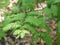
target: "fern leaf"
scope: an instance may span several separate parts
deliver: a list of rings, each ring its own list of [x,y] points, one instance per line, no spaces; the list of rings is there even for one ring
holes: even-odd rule
[[[42,39],[46,41],[46,45],[52,45],[52,41],[51,37],[46,33],[42,32],[41,33],[40,32]]]
[[[15,29],[21,26],[22,25],[20,25],[17,23],[11,23],[9,24],[4,27],[3,26],[3,31],[5,31],[5,32],[11,29]]]

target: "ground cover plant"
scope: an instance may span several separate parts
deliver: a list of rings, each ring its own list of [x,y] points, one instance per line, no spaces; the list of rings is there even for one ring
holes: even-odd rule
[[[11,13],[7,12],[5,12],[5,17],[4,21],[0,23],[0,39],[1,39],[7,36],[8,35],[7,32],[10,31],[11,31],[10,35],[13,35],[16,39],[21,38],[23,39],[25,36],[25,35],[29,34],[27,35],[32,34],[30,41],[32,45],[37,45],[39,44],[34,44],[35,42],[34,41],[43,39],[45,41],[46,45],[53,45],[52,38],[49,34],[51,33],[51,29],[50,28],[47,24],[47,20],[51,19],[55,19],[56,18],[57,19],[56,24],[57,22],[57,26],[56,33],[57,31],[56,41],[56,45],[60,45],[60,0],[46,0],[47,5],[47,7],[43,8],[43,6],[41,10],[35,10],[35,6],[36,7],[38,8],[38,6],[39,8],[38,3],[41,3],[45,1],[45,0],[18,0],[17,4],[15,4],[12,8],[12,12]],[[8,2],[4,4],[6,5],[3,5],[2,6],[2,2],[1,1],[3,0],[0,1],[0,6],[1,8],[5,6],[6,9],[6,6],[7,6],[9,1],[7,0],[6,1]],[[41,45],[41,42],[39,42],[40,44],[38,45]],[[42,30],[43,29],[45,30]]]

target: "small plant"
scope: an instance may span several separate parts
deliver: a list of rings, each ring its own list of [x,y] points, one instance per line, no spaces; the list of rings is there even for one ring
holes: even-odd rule
[[[60,30],[59,26],[60,28],[60,15],[59,17],[60,13],[60,8],[59,10],[60,6],[60,0],[46,0],[47,5],[47,7],[42,9],[42,10],[37,11],[33,9],[35,9],[35,2],[37,7],[38,3],[41,3],[45,1],[45,0],[18,0],[18,4],[17,2],[16,6],[13,7],[12,12],[13,13],[8,13],[6,14],[4,22],[2,22],[2,28],[0,28],[1,30],[0,29],[1,34],[0,32],[0,38],[4,37],[5,35],[6,37],[6,33],[8,30],[12,30],[11,34],[12,32],[12,35],[15,35],[16,37],[17,38],[22,37],[20,38],[24,38],[25,34],[29,34],[32,33],[32,38],[31,39],[32,45],[35,45],[34,42],[35,41],[39,39],[39,38],[44,40],[46,43],[46,45],[52,45],[52,39],[50,35],[49,35],[51,31],[51,30],[47,24],[46,22],[47,18],[45,17],[48,17],[48,19],[57,18],[58,22],[57,20],[58,25],[57,32],[58,36],[57,34],[57,45],[59,45],[60,43],[60,35],[59,37],[60,33],[59,28]],[[46,30],[44,31],[39,28],[43,28]],[[44,17],[43,14],[42,13],[44,13]]]

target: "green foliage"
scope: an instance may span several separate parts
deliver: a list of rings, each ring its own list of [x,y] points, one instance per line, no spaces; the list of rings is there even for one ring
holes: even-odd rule
[[[55,0],[54,3],[60,3],[60,0]]]
[[[17,36],[16,37],[16,38],[20,38],[18,37],[24,38],[25,34],[29,34],[30,32],[26,30],[17,30],[12,34]]]
[[[9,0],[0,0],[0,8],[4,8],[8,6],[9,2]]]
[[[15,13],[19,13],[19,8],[16,6],[15,5],[12,9],[13,11],[11,12]]]
[[[10,16],[11,15],[7,16],[6,17],[4,23],[4,25],[11,23],[12,22],[19,21],[23,22],[22,21],[25,16],[25,14],[23,13],[19,14],[13,14]],[[8,22],[8,20],[9,20],[9,21]]]
[[[17,23],[11,23],[6,25],[3,29],[4,32],[5,30],[5,32],[12,29],[15,29],[21,26],[22,25],[18,25],[20,24],[16,22]]]
[[[35,0],[40,3],[41,3],[45,1],[46,0]]]
[[[56,5],[52,5],[51,8],[51,12],[54,14],[52,15],[56,17],[57,15],[57,10],[58,12],[57,7]]]
[[[40,32],[41,36],[43,39],[44,40],[46,41],[46,45],[52,45],[51,37],[46,33],[42,32],[41,33]],[[48,42],[49,42],[49,43],[48,44]]]
[[[59,19],[60,15],[60,8],[59,10],[60,6],[58,4],[57,6],[58,9],[57,14],[57,20],[58,18],[57,26],[58,24],[57,29],[57,45],[59,45],[60,43],[60,17]]]
[[[0,33],[0,40],[6,36],[5,32],[1,30]]]
[[[58,25],[57,32],[58,33],[57,36],[57,45],[59,45],[60,43],[60,20],[57,25]]]
[[[1,38],[6,36],[6,32],[10,30],[12,31],[12,35],[16,36],[16,38],[20,38],[18,37],[24,38],[26,34],[28,34],[32,33],[33,36],[31,37],[31,41],[33,45],[34,45],[34,41],[35,41],[41,38],[46,42],[46,45],[52,45],[52,39],[50,35],[49,37],[49,33],[51,32],[51,30],[46,23],[46,17],[48,17],[48,19],[51,19],[56,17],[59,21],[58,22],[58,31],[57,31],[59,35],[60,33],[60,27],[59,29],[60,25],[60,21],[59,23],[60,19],[60,16],[57,15],[60,15],[60,6],[59,5],[55,5],[55,4],[60,2],[59,0],[46,0],[47,4],[47,7],[43,9],[42,8],[42,12],[39,12],[34,10],[35,6],[35,2],[40,3],[44,2],[44,0],[18,0],[18,1],[17,5],[13,7],[12,12],[13,13],[10,13],[6,14],[4,22],[2,22],[2,26],[0,25],[1,26],[0,31],[1,29],[0,34],[0,40]],[[46,32],[40,30],[39,32],[38,29],[35,28],[39,28],[37,27],[46,29]],[[58,42],[60,42],[60,38],[58,34],[57,39],[58,37]],[[45,15],[43,17],[42,13],[43,11]],[[29,1],[29,2],[28,3],[28,1]],[[1,36],[1,34],[2,34],[2,35]]]
[[[31,16],[33,17],[30,16],[26,18],[25,22],[27,22],[36,26],[39,26],[40,25],[40,21],[35,17]]]
[[[52,14],[51,9],[47,8],[45,8],[44,11],[45,15],[49,18],[51,19],[52,18]],[[48,13],[48,11],[49,11],[49,12]]]

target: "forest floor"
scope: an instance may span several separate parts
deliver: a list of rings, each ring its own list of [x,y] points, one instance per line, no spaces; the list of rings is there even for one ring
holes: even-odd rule
[[[28,36],[27,35],[25,39],[19,39],[15,40],[14,37],[5,37],[5,41],[3,38],[0,42],[0,45],[31,45],[29,39],[27,38],[30,38],[31,35],[28,35]],[[57,24],[56,23],[56,19],[48,19],[47,21],[47,25],[51,28],[52,32],[50,34],[51,38],[52,36],[53,45],[56,45],[56,30]],[[4,11],[4,9],[0,9],[0,21],[1,23],[4,19],[4,16],[2,16]],[[45,8],[46,7],[46,3],[44,2],[45,3],[40,4],[42,5],[38,4],[39,6],[39,8],[35,8],[35,10],[41,10],[42,9],[41,5]],[[13,5],[13,3],[17,3],[17,1],[15,0],[11,1],[9,2],[11,2],[9,6],[7,6],[11,9]],[[46,45],[44,41],[42,39],[40,40],[41,44],[42,45]],[[38,40],[35,42],[38,43],[40,41]],[[9,12],[11,11],[10,9]],[[44,30],[43,28],[42,30]],[[2,14],[2,15],[1,16],[1,14]],[[27,41],[27,39],[28,39],[28,40]]]

